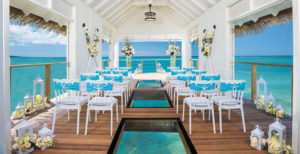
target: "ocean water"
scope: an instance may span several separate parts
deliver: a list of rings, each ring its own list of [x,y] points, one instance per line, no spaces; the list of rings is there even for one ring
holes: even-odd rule
[[[278,103],[281,102],[284,108],[289,115],[291,114],[291,84],[292,72],[291,68],[280,67],[266,66],[257,66],[257,79],[261,76],[267,81],[268,90],[268,94],[272,93]],[[23,103],[23,97],[28,93],[32,95],[33,89],[33,81],[37,76],[41,77],[44,81],[45,75],[45,66],[35,66],[33,67],[29,67],[13,68],[11,74],[11,111],[14,111],[18,103],[19,102]],[[152,59],[158,59],[157,61],[165,70],[170,64],[170,57],[132,57],[132,66],[134,70],[137,68],[139,63],[143,62],[143,69],[144,73],[150,73],[156,71],[156,61]],[[236,57],[236,61],[247,62],[263,63],[280,64],[293,65],[292,57]],[[44,63],[48,63],[65,62],[67,58],[60,58],[56,57],[52,58],[36,57],[11,57],[11,65],[33,64]],[[245,96],[250,99],[251,95],[251,65],[241,64],[235,64],[235,79],[241,79],[246,80],[247,88],[246,86]],[[55,97],[54,96],[53,83],[52,78],[66,78],[66,65],[64,64],[62,65],[55,65],[51,66],[51,98]],[[120,57],[120,66],[126,66],[126,57]],[[179,56],[176,61],[176,66],[181,67],[181,59]],[[197,57],[193,57],[194,61],[193,64],[195,68],[197,65],[196,61]],[[106,67],[108,63],[104,63],[104,67]]]

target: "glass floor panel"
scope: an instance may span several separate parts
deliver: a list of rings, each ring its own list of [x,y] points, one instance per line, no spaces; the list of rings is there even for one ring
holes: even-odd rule
[[[182,124],[178,118],[162,119],[149,119],[127,118],[123,118],[120,124],[116,134],[109,149],[108,153],[127,154],[127,153],[136,154],[165,154],[172,153],[185,154],[196,153],[195,149],[188,136]]]
[[[161,81],[159,80],[138,80],[136,87],[141,88],[150,88],[150,87],[154,88],[163,87],[163,85]]]
[[[140,90],[138,91],[134,91],[131,99],[129,105],[128,103],[128,107],[135,108],[167,108],[172,107],[172,103],[169,103],[172,101],[170,101],[168,96],[166,93],[166,91],[148,91]]]

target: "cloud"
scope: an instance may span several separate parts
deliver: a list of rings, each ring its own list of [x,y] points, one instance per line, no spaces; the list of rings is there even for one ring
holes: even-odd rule
[[[66,43],[66,37],[60,34],[54,33],[56,32],[48,31],[43,29],[39,29],[35,27],[28,25],[23,26],[11,24],[9,28],[10,32],[10,46],[27,46],[33,44],[60,44],[65,45]]]

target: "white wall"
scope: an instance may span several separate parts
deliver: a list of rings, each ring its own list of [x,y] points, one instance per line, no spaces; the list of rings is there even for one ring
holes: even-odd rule
[[[96,28],[101,28],[101,26],[104,22],[102,18],[96,13],[85,5],[83,2],[79,1],[73,1],[73,14],[72,18],[73,20],[74,21],[69,24],[69,58],[70,66],[69,70],[71,79],[72,78],[79,78],[80,73],[86,72],[85,71],[86,67],[88,63],[89,56],[89,52],[87,48],[86,39],[84,31],[82,25],[84,23],[88,26],[91,38],[92,39],[93,39]],[[99,67],[103,66],[101,61],[102,57],[102,53],[101,51],[102,49],[99,42],[98,46],[98,50],[100,51],[97,57],[92,59],[91,65],[89,67],[88,72],[93,71],[96,66],[95,59],[97,60]],[[75,7],[78,6],[80,7]]]
[[[233,79],[232,71],[233,72],[232,62],[233,64],[233,53],[232,38],[233,36],[231,30],[231,26],[228,20],[227,6],[225,1],[222,1],[207,11],[200,17],[198,22],[199,26],[199,32],[201,33],[200,38],[202,38],[202,32],[205,28],[209,32],[213,30],[213,25],[217,26],[215,33],[214,41],[212,47],[211,59],[213,68],[215,73],[220,74],[222,79]],[[206,61],[206,65],[205,69],[209,72],[211,72],[209,62],[200,52],[199,57],[199,67],[202,68],[204,67]],[[203,47],[202,46],[202,42],[200,42],[199,48]]]
[[[11,136],[10,131],[11,127],[10,114],[10,71],[9,67],[10,63],[9,50],[9,1],[7,0],[2,0],[0,3],[0,12],[1,10],[0,19],[0,64],[0,88],[0,141],[0,153],[3,154],[7,154],[11,153]]]

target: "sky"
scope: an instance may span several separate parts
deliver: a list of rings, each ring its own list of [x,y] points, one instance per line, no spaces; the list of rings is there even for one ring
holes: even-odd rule
[[[10,28],[10,55],[13,56],[40,57],[66,57],[66,37],[57,33],[51,32],[28,25],[24,26],[15,25],[11,24],[9,30]],[[293,34],[292,23],[289,24],[275,25],[270,26],[265,32],[260,34],[248,36],[244,36],[240,38],[235,38],[235,48],[236,56],[289,56],[293,54]],[[134,42],[133,46],[136,52],[135,56],[139,57],[144,56],[166,56],[166,50],[168,46],[168,42]],[[107,57],[109,48],[107,41],[103,45],[103,57]],[[195,42],[192,42],[192,56],[198,56],[198,48],[199,47],[195,46]],[[123,46],[123,43],[120,43],[120,51]],[[181,47],[181,41],[176,43]]]

